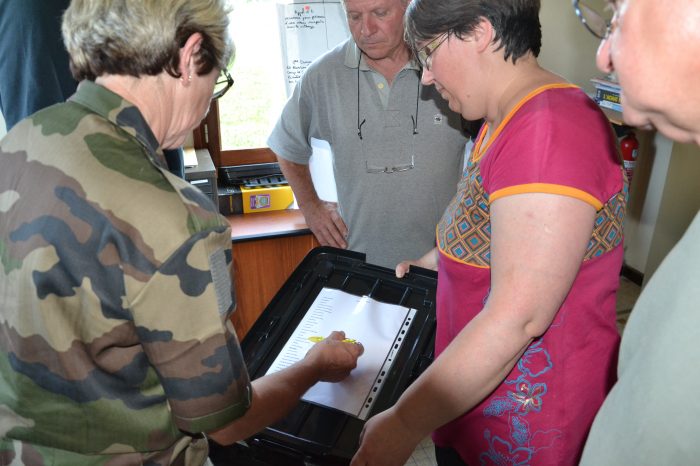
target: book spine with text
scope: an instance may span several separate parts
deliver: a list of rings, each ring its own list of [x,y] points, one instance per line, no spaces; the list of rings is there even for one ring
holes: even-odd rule
[[[598,101],[598,106],[614,110],[620,112],[622,112],[622,108],[621,104],[609,101],[610,100],[602,100]]]
[[[619,104],[621,103],[620,98],[620,94],[616,92],[607,91],[602,89],[596,89],[596,95],[595,100],[598,102],[604,101],[608,101],[614,103]]]

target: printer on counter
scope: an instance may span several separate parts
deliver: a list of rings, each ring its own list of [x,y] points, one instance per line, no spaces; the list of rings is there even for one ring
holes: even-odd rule
[[[294,197],[292,191],[282,173],[278,163],[264,163],[245,165],[220,167],[219,174],[218,202],[220,212],[224,215],[261,212],[288,209],[294,202]]]

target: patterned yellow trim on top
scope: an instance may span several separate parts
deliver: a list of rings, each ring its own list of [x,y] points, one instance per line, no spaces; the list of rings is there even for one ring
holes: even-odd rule
[[[597,212],[603,207],[603,203],[589,193],[579,189],[561,185],[545,183],[532,183],[520,185],[512,186],[495,191],[489,195],[489,199],[490,203],[500,198],[516,194],[535,193],[544,193],[561,195],[578,199],[593,206]]]
[[[488,131],[488,123],[483,124],[482,134],[480,134],[474,148],[473,155],[474,162],[478,162],[515,114],[527,102],[544,91],[552,89],[571,88],[579,88],[576,85],[568,83],[556,83],[542,86],[533,90],[520,100],[509,112],[491,136],[484,147],[481,147],[484,137]]]

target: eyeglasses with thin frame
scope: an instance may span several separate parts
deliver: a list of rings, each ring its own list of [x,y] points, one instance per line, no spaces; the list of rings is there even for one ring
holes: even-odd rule
[[[611,31],[613,20],[617,12],[614,3],[610,2],[606,8],[602,11],[594,8],[582,1],[578,0],[572,0],[572,4],[576,15],[589,32],[590,32],[596,37],[602,40],[607,38]]]
[[[221,75],[217,80],[215,84],[213,93],[212,100],[220,99],[234,84],[234,80],[230,74],[226,69],[221,69]]]
[[[417,50],[415,54],[418,61],[421,67],[430,70],[432,60],[431,56],[449,37],[449,33],[444,33],[436,37],[428,43],[418,50]]]
[[[374,174],[385,173],[389,174],[407,171],[415,168],[415,157],[413,153],[411,156],[411,162],[407,164],[397,165],[389,167],[390,166],[380,167],[370,166],[367,161],[365,161],[366,167],[366,172]],[[412,145],[415,147],[415,144]]]

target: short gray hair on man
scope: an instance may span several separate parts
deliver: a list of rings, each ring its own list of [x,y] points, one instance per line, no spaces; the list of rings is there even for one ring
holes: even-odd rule
[[[144,75],[156,75],[164,71],[177,78],[181,76],[179,70],[179,50],[193,33],[201,33],[203,41],[197,57],[197,74],[207,74],[216,67],[221,69],[227,67],[234,54],[233,44],[228,34],[228,8],[225,0],[73,0],[63,16],[62,31],[66,48],[70,56],[71,71],[76,80],[92,80],[104,74],[127,75],[138,77]]]
[[[407,6],[410,2],[412,0],[398,0],[404,5],[402,6]],[[346,9],[346,1],[348,0],[340,0],[341,6],[342,4],[343,9]]]

